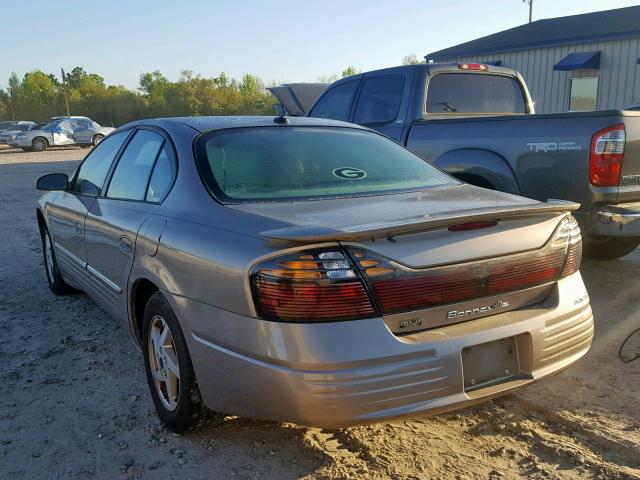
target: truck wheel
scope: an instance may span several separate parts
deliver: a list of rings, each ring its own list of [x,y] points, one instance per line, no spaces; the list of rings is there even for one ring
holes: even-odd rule
[[[583,257],[595,260],[611,260],[625,256],[633,252],[640,243],[640,238],[595,237],[585,236],[583,244]]]
[[[32,149],[37,152],[41,152],[46,150],[48,146],[47,142],[44,138],[40,137],[36,137],[32,142]]]

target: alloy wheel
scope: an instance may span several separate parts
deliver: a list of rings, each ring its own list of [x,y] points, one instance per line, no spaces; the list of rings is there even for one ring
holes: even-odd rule
[[[50,282],[53,283],[55,282],[54,273],[54,259],[51,241],[47,231],[45,234],[45,266],[46,272]]]
[[[176,409],[178,403],[180,383],[180,372],[177,354],[173,336],[168,324],[161,315],[155,315],[152,319],[148,336],[148,345],[149,361],[157,394],[163,405],[167,410],[172,411]]]
[[[46,145],[47,147],[45,140],[41,139],[42,138],[38,138],[33,141],[32,145],[34,150],[39,152],[42,151],[46,150]]]

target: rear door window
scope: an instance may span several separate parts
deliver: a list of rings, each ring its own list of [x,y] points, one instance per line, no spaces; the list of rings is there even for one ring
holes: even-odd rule
[[[432,114],[517,114],[526,113],[525,99],[521,88],[516,78],[507,76],[486,74],[456,73],[440,73],[431,77],[428,84],[426,112]]]
[[[163,147],[158,156],[149,184],[146,195],[146,201],[155,202],[159,202],[170,188],[175,176],[175,164],[172,153],[166,142]]]
[[[398,115],[404,90],[405,82],[405,77],[402,75],[388,75],[368,78],[364,82],[358,101],[355,114],[354,123],[366,125],[389,123],[395,121]]]
[[[358,81],[351,81],[332,88],[325,93],[311,111],[310,116],[314,117],[331,119],[344,121],[348,120],[350,107],[358,85]]]
[[[160,135],[149,130],[138,130],[126,147],[119,160],[108,187],[107,197],[112,198],[132,200],[145,200],[149,180],[153,167],[164,142],[164,138]],[[103,143],[106,139],[99,144]]]

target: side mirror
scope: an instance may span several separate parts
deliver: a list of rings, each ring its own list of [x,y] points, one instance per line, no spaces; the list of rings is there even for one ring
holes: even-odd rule
[[[51,173],[43,176],[39,178],[36,183],[36,189],[45,191],[66,190],[69,185],[69,180],[67,174],[61,173]]]

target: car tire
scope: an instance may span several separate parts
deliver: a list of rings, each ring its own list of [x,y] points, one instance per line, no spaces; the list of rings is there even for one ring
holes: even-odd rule
[[[37,152],[41,152],[45,151],[48,147],[48,143],[46,139],[42,137],[37,137],[32,140],[32,150]]]
[[[43,249],[43,253],[45,268],[45,272],[50,290],[56,295],[64,295],[78,291],[66,283],[63,278],[58,267],[57,260],[49,232],[46,226],[43,227],[41,236]]]
[[[104,135],[100,134],[95,134],[92,140],[92,146],[94,146],[94,147],[100,143],[104,137]]]
[[[142,347],[148,384],[157,413],[164,425],[174,432],[181,433],[193,423],[202,407],[201,399],[186,342],[175,313],[162,293],[156,291],[149,299],[146,305],[143,318]]]
[[[585,236],[583,244],[583,255],[585,258],[602,261],[611,260],[623,257],[633,252],[640,243],[640,238],[596,237]]]

